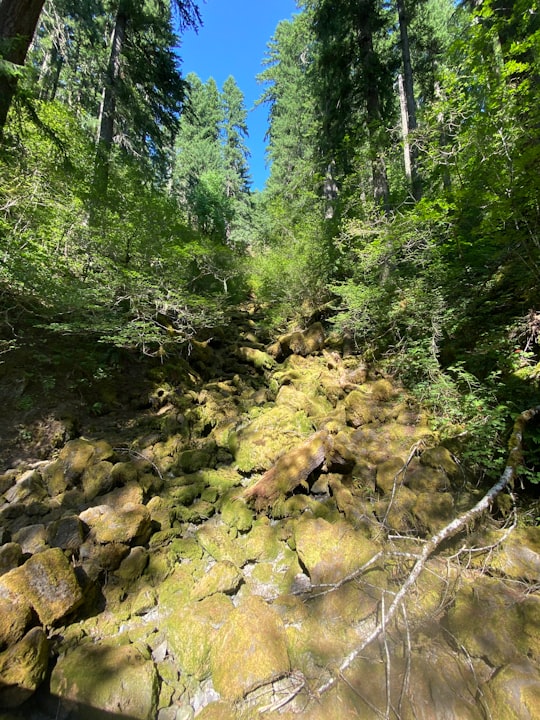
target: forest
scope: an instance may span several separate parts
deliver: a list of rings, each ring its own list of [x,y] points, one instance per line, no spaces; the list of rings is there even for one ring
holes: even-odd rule
[[[261,60],[259,105],[266,107],[269,177],[263,190],[251,189],[247,106],[242,89],[232,74],[220,85],[182,70],[182,34],[204,23],[204,4],[185,0],[0,0],[0,406],[0,720],[251,720],[255,718],[403,720],[535,720],[540,709],[540,297],[540,9],[537,0],[297,0],[294,16],[278,24]]]
[[[323,0],[299,3],[294,19],[281,22],[270,39],[260,75],[261,97],[269,112],[268,147],[271,174],[263,192],[251,192],[244,97],[232,76],[221,89],[192,75],[183,78],[176,50],[183,29],[201,23],[199,10],[193,2],[67,1],[18,3],[2,0],[0,36],[3,42],[0,180],[1,301],[4,318],[0,352],[8,353],[17,341],[12,329],[21,317],[63,334],[92,334],[98,341],[156,356],[185,351],[193,337],[226,320],[229,310],[250,298],[264,306],[267,326],[280,330],[319,316],[345,336],[356,350],[394,374],[431,408],[443,434],[467,436],[465,452],[488,476],[498,470],[511,417],[533,403],[539,376],[537,290],[539,268],[538,7],[529,0],[453,4],[450,0],[340,2],[338,9]],[[538,479],[533,467],[523,471],[534,482]]]

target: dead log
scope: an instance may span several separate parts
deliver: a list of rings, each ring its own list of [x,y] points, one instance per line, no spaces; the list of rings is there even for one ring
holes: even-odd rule
[[[332,439],[329,433],[323,430],[316,433],[308,438],[304,443],[281,456],[271,468],[252,486],[246,489],[243,494],[246,501],[252,502],[258,511],[272,506],[279,499],[291,494],[300,484],[307,487],[306,482],[309,475],[323,464],[332,449]]]

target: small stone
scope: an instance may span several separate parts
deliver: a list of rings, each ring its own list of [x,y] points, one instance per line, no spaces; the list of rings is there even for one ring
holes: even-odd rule
[[[28,525],[15,532],[12,539],[21,546],[23,554],[31,555],[42,551],[47,548],[47,531],[44,524],[37,524],[33,525]]]

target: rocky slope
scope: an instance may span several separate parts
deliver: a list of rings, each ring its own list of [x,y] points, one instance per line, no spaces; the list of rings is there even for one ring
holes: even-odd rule
[[[151,720],[282,718],[357,718],[530,720],[540,716],[540,533],[537,527],[515,528],[499,513],[449,542],[432,557],[394,618],[343,674],[337,669],[382,619],[427,539],[483,495],[446,448],[439,446],[425,415],[394,381],[369,370],[358,356],[343,357],[318,324],[268,345],[258,342],[256,315],[244,312],[229,329],[193,346],[189,357],[149,368],[121,365],[93,401],[80,392],[77,406],[68,390],[57,391],[56,403],[18,425],[19,446],[6,421],[2,454],[7,464],[0,478],[0,719],[95,718]],[[5,374],[4,393],[16,411],[26,396],[15,383],[16,365]]]

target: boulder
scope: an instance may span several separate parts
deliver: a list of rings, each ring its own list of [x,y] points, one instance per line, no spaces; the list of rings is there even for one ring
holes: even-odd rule
[[[348,522],[342,521],[331,523],[321,518],[306,518],[297,522],[294,529],[294,537],[296,545],[296,551],[302,565],[306,568],[312,583],[316,585],[337,582],[360,568],[377,553],[379,548],[361,532],[353,530]]]
[[[308,418],[304,411],[295,411],[285,406],[275,406],[259,414],[234,432],[229,433],[229,447],[234,457],[238,470],[245,472],[270,469],[278,457],[298,444],[300,438],[310,435],[313,431],[312,421]]]
[[[200,680],[208,677],[210,670],[210,651],[214,644],[218,630],[233,610],[232,600],[223,594],[215,594],[200,601],[178,606],[163,624],[169,644],[169,651],[173,654],[180,669],[184,672]],[[225,661],[228,665],[233,659],[224,654]]]
[[[276,344],[268,348],[268,352],[278,358],[283,357],[287,357],[292,354],[305,357],[319,352],[323,349],[325,341],[325,334],[321,323],[318,322],[311,325],[304,331],[297,331],[280,336]]]
[[[84,643],[59,658],[51,677],[51,693],[57,697],[60,703],[60,710],[69,710],[80,720],[101,720],[105,717],[125,717],[131,720],[155,720],[157,713],[158,689],[158,676],[153,662],[145,657],[132,645],[116,646],[105,641],[97,644]]]
[[[244,492],[244,497],[248,502],[252,502],[258,511],[273,505],[279,501],[283,502],[288,494],[292,493],[297,486],[302,485],[307,489],[307,477],[316,469],[322,465],[327,455],[331,453],[332,441],[331,436],[325,431],[321,431],[313,435],[300,445],[282,455],[272,467],[253,485]]]
[[[80,478],[86,468],[90,463],[94,455],[94,446],[88,441],[81,438],[69,441],[59,453],[58,459],[64,469],[64,474],[67,481],[71,483]]]
[[[242,572],[234,564],[229,561],[223,561],[215,564],[196,584],[192,591],[192,597],[197,600],[219,593],[229,594],[235,592],[243,580]]]
[[[25,598],[31,605],[38,615],[40,622],[44,625],[51,625],[75,610],[83,601],[82,591],[72,567],[63,553],[60,549],[53,548],[37,554],[28,559],[25,564],[7,573],[0,578],[0,583],[16,596]]]
[[[287,649],[286,630],[280,617],[261,597],[251,596],[232,612],[218,632],[210,654],[210,662],[214,687],[225,700],[240,700],[249,692],[288,673],[291,668]]]
[[[68,515],[50,524],[47,529],[47,539],[50,546],[72,551],[76,550],[80,547],[84,540],[85,532],[85,528],[79,517],[75,515]]]
[[[0,650],[20,640],[30,625],[32,618],[32,609],[29,603],[21,596],[3,587],[0,580]]]
[[[86,500],[93,500],[96,496],[101,495],[111,490],[114,484],[114,480],[112,474],[113,464],[107,461],[101,461],[97,463],[89,466],[84,471],[82,477],[82,487]]]
[[[116,573],[117,576],[126,581],[133,581],[142,575],[148,562],[148,552],[144,547],[138,546],[131,549],[129,555],[123,559]]]
[[[44,680],[48,666],[48,641],[43,630],[37,627],[32,629],[20,640],[0,655],[0,706],[4,709],[17,708],[30,697]]]
[[[23,554],[29,555],[41,552],[47,548],[47,530],[44,524],[34,524],[24,526],[13,534],[13,540],[20,545]]]
[[[114,542],[132,544],[143,544],[148,538],[151,522],[150,514],[146,507],[141,504],[128,502],[122,507],[116,509],[107,505],[95,506],[81,513],[79,518],[91,528],[91,536],[97,543],[104,544]]]
[[[19,566],[22,559],[22,550],[19,544],[15,542],[8,542],[1,546],[0,547],[0,576]]]
[[[533,665],[527,658],[523,658],[501,668],[486,685],[482,687],[481,692],[491,717],[501,720],[534,720],[539,717],[540,707],[540,674],[537,666]]]
[[[31,501],[39,501],[44,499],[47,493],[41,474],[36,470],[28,470],[21,475],[14,484],[4,493],[4,497],[8,503],[21,503]]]

